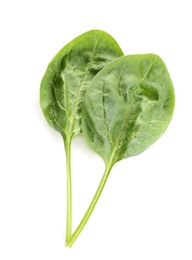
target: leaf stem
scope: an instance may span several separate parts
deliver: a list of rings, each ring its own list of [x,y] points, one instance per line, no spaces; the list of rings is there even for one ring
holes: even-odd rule
[[[71,167],[71,138],[65,138],[64,140],[64,144],[66,156],[66,161],[67,179],[67,188],[66,186],[67,194],[66,193],[67,200],[66,219],[66,225],[65,242],[67,243],[71,237],[72,229],[72,184]]]
[[[66,242],[66,246],[68,247],[72,247],[73,244],[78,237],[81,232],[86,224],[92,213],[94,209],[101,194],[106,182],[112,167],[112,165],[107,165],[109,166],[105,168],[105,171],[99,185],[95,194],[85,214],[80,223],[72,235],[70,239]]]

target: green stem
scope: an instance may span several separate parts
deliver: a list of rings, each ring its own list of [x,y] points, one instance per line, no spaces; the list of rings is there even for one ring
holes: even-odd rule
[[[72,229],[72,185],[71,168],[71,138],[66,138],[65,137],[64,142],[66,157],[66,161],[67,179],[67,204],[66,221],[66,228],[65,239],[66,243],[68,242],[71,237]]]
[[[96,205],[99,198],[104,187],[110,172],[112,165],[108,165],[106,168],[100,183],[94,196],[85,214],[80,223],[72,235],[70,239],[66,242],[66,246],[71,247],[83,229],[85,225],[90,217]]]

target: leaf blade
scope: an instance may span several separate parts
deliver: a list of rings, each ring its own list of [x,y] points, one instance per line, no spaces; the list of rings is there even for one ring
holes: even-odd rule
[[[73,40],[60,50],[50,63],[44,76],[41,83],[40,94],[40,104],[43,112],[50,126],[54,128],[64,136],[67,134],[71,134],[73,136],[81,132],[81,110],[85,92],[93,78],[104,66],[114,59],[123,55],[122,51],[116,41],[108,34],[103,31],[96,30],[92,30],[81,35]]]
[[[144,55],[131,55],[119,58],[108,65],[101,71],[96,76],[92,82],[90,87],[86,93],[83,107],[82,120],[82,126],[83,134],[89,146],[103,158],[106,164],[110,163],[114,164],[118,161],[141,153],[158,140],[160,136],[164,133],[171,120],[174,108],[174,94],[173,85],[166,67],[161,58],[153,54],[148,54]],[[105,113],[103,117],[103,104],[102,95],[105,95]]]

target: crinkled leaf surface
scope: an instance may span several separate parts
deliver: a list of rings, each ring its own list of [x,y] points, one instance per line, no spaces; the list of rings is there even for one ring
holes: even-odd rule
[[[116,41],[108,34],[102,31],[97,30],[93,30],[79,36],[69,43],[56,55],[50,63],[44,76],[41,84],[40,95],[40,101],[41,107],[46,118],[51,127],[55,128],[58,131],[65,137],[67,135],[72,137],[73,136],[81,131],[81,116],[82,104],[85,92],[87,88],[90,84],[93,78],[103,67],[114,59],[124,55]]]
[[[96,75],[85,95],[82,114],[82,128],[83,134],[89,146],[103,158],[106,164],[113,164],[122,159],[139,154],[145,150],[155,142],[165,131],[172,117],[174,106],[174,92],[172,83],[167,69],[161,58],[153,54],[147,54],[145,55],[132,55],[119,58],[112,62]]]

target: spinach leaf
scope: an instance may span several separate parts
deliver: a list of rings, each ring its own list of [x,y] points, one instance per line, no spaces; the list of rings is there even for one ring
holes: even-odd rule
[[[70,151],[72,138],[77,134],[81,132],[81,112],[85,91],[90,84],[93,78],[103,67],[114,59],[124,55],[116,41],[108,34],[99,30],[92,30],[81,35],[73,40],[60,50],[50,63],[42,80],[40,91],[40,104],[45,117],[51,127],[60,132],[63,138],[66,152],[67,176],[67,212],[66,235],[66,241],[68,241],[71,235],[72,223],[72,200],[71,167]]]
[[[91,149],[92,149],[102,157],[105,163],[105,171],[103,177],[92,201],[87,211],[78,227],[67,244],[69,247],[73,244],[88,220],[99,198],[112,168],[115,163],[123,159],[140,154],[154,143],[166,130],[171,120],[174,108],[174,94],[173,85],[166,67],[161,58],[153,54],[148,54],[144,55],[132,55],[119,58],[113,61],[96,75],[86,93],[82,111],[82,127],[83,135]]]

